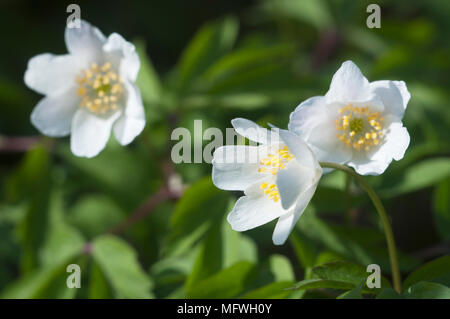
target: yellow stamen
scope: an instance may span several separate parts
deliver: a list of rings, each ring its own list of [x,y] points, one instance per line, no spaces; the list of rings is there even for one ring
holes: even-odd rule
[[[268,154],[267,157],[261,160],[260,163],[261,166],[258,168],[258,172],[268,174],[277,175],[279,171],[286,168],[287,163],[293,159],[294,157],[290,152],[287,146],[283,146],[285,147],[280,148],[273,154]],[[270,184],[266,182],[262,182],[260,187],[268,197],[272,201],[277,202],[281,199],[276,184]]]
[[[99,114],[106,114],[118,109],[117,103],[123,92],[122,78],[112,70],[112,65],[109,61],[100,66],[96,63],[92,63],[90,68],[81,72],[81,74],[77,76],[75,80],[78,85],[77,93],[81,98],[80,107],[85,108],[94,113]]]
[[[349,104],[338,110],[339,118],[335,122],[336,129],[338,132],[335,136],[348,147],[358,150],[362,149],[368,151],[374,146],[380,143],[380,139],[383,135],[382,128],[383,130],[383,119],[380,115],[380,112],[371,112],[369,106],[363,107],[353,106]]]

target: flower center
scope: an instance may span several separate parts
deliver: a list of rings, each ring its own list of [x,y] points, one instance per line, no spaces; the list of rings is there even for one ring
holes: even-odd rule
[[[77,94],[81,97],[80,107],[85,108],[94,113],[104,115],[114,112],[118,109],[118,101],[123,92],[123,87],[122,80],[119,75],[112,70],[110,61],[103,64],[104,65],[99,66],[94,62],[89,69],[83,70],[79,76],[76,79],[78,86]]]
[[[354,133],[356,134],[362,132],[363,128],[363,120],[360,118],[352,118],[354,119],[350,120],[349,127],[350,131],[356,132]]]
[[[337,138],[344,143],[350,148],[351,147],[357,150],[363,149],[367,151],[372,147],[379,144],[383,136],[382,129],[383,119],[380,115],[380,112],[372,112],[369,107],[355,107],[350,104],[339,110],[339,118],[335,121],[337,132],[338,130]]]
[[[287,146],[282,147],[274,154],[268,154],[267,157],[261,160],[260,163],[261,166],[257,169],[259,173],[268,173],[276,176],[280,169],[285,169],[288,162],[292,160],[294,157],[290,152]],[[264,192],[272,201],[277,202],[280,198],[280,196],[276,184],[270,184],[263,182],[260,186],[264,191]]]

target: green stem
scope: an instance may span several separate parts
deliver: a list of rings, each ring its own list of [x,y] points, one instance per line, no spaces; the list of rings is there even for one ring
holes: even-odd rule
[[[348,174],[346,174],[345,185],[345,200],[346,220],[348,225],[352,225],[352,207],[350,203],[351,203],[351,195],[350,191],[351,181],[351,176]]]
[[[401,293],[401,279],[399,267],[397,251],[395,246],[395,242],[392,230],[387,214],[381,201],[376,193],[372,187],[364,180],[362,176],[358,174],[352,169],[346,166],[335,163],[327,162],[320,162],[320,165],[324,168],[330,168],[340,170],[355,178],[361,186],[367,193],[372,201],[377,211],[382,222],[386,238],[390,260],[391,267],[392,271],[393,283],[394,289],[399,293]]]

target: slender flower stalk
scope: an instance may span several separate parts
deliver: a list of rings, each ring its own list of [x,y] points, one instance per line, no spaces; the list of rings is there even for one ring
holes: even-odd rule
[[[381,221],[383,225],[384,231],[386,238],[392,271],[393,283],[394,289],[399,293],[401,293],[401,279],[398,260],[398,256],[396,248],[392,229],[385,209],[380,199],[372,187],[366,182],[362,176],[357,173],[352,169],[346,166],[340,164],[329,162],[320,162],[321,168],[328,168],[340,170],[353,177],[357,180],[361,187],[365,190],[372,201],[376,209]]]
[[[136,223],[141,220],[149,214],[154,211],[154,209],[158,206],[163,202],[169,199],[173,196],[167,188],[163,187],[159,191],[152,195],[140,206],[134,211],[130,215],[130,216],[121,223],[115,226],[107,232],[116,235],[121,233],[128,228]]]
[[[12,137],[0,135],[0,152],[25,152],[27,151],[39,143],[43,141],[42,137],[32,136]]]

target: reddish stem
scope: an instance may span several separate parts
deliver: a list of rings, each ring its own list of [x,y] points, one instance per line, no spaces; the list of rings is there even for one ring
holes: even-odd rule
[[[26,152],[38,143],[42,141],[43,140],[39,137],[29,136],[31,137],[14,137],[0,136],[0,151],[5,152]]]

